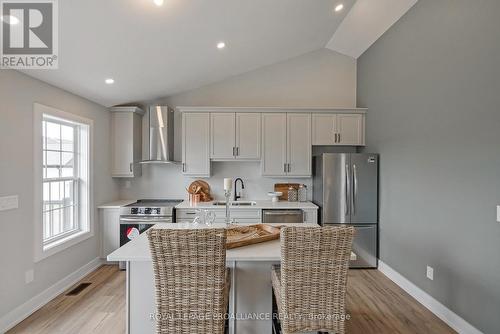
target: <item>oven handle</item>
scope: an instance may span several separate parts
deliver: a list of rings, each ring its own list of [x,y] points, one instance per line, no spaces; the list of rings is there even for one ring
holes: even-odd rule
[[[120,218],[120,223],[139,223],[146,224],[165,223],[172,223],[172,218],[158,218],[160,219],[152,218],[147,219],[141,218]]]

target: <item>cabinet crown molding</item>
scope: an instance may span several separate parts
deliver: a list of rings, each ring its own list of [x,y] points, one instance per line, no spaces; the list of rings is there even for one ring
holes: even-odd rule
[[[230,113],[241,112],[254,112],[258,113],[275,112],[300,113],[310,112],[311,113],[344,113],[365,114],[368,109],[366,108],[354,108],[346,107],[348,108],[336,107],[227,107],[205,106],[179,106],[174,109],[182,113],[199,112],[215,112],[219,113],[226,112]]]
[[[112,112],[131,112],[136,113],[140,115],[144,115],[145,113],[145,111],[140,108],[136,106],[120,106],[116,107],[111,107],[108,109]]]

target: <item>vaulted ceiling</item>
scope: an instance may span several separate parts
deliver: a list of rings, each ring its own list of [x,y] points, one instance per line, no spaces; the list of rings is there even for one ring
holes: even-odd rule
[[[198,87],[267,65],[285,60],[327,46],[336,51],[335,34],[352,8],[357,8],[354,0],[165,0],[162,6],[156,6],[153,0],[59,0],[59,70],[26,70],[24,73],[106,106],[136,101],[151,100]],[[349,31],[344,31],[338,40],[349,41]],[[359,47],[353,54],[339,47],[338,51],[357,57]],[[115,83],[110,85],[105,84],[105,78],[113,78]],[[225,42],[226,46],[222,50],[216,47],[218,42]],[[336,12],[335,7],[341,3],[345,6],[343,10]],[[351,27],[359,28],[356,20],[350,19]],[[382,0],[409,3],[417,0]],[[375,0],[357,0],[362,2]]]

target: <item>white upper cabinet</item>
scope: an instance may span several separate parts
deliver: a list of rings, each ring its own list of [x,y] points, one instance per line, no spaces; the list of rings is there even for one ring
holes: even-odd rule
[[[269,114],[262,114],[262,146],[263,150],[262,163],[262,175],[267,176],[284,176],[307,177],[311,175],[311,154],[312,149],[311,140],[311,115],[308,113],[271,113]]]
[[[215,159],[233,159],[235,155],[235,139],[236,135],[235,118],[235,113],[211,113],[210,116],[211,141],[210,148],[210,158]]]
[[[299,114],[289,113],[287,116],[287,159],[288,163],[287,170],[287,175],[292,176],[311,176],[312,149],[311,138],[311,114]]]
[[[210,113],[210,128],[211,132],[210,151],[210,158],[213,160],[260,160],[260,137],[261,117],[259,113],[226,113]]]
[[[310,177],[312,173],[312,145],[355,146],[365,146],[365,116],[366,110],[362,108],[344,109],[310,108],[290,108],[228,107],[177,107],[182,114],[182,140],[183,174],[198,177],[210,177],[210,161],[261,161],[261,172],[263,176],[286,177]]]
[[[332,114],[312,114],[313,128],[313,145],[335,145],[337,140],[336,127],[336,115]]]
[[[207,113],[182,113],[182,173],[185,175],[202,177],[206,177],[210,176],[210,120],[210,115]]]
[[[142,157],[142,115],[144,115],[144,111],[136,107],[110,107],[111,114],[111,129],[112,151],[112,177],[124,177],[128,178],[141,176],[141,167],[138,163]]]
[[[236,158],[242,160],[260,160],[261,156],[261,113],[236,113]]]
[[[361,146],[365,145],[364,138],[364,115],[355,113],[347,114],[322,114],[318,113],[312,115],[313,129],[313,145],[336,145],[357,146]]]
[[[354,146],[359,145],[365,145],[364,138],[364,115],[358,114],[337,114],[337,122],[338,141],[338,145],[350,145]]]
[[[262,115],[262,161],[261,163],[262,175],[269,176],[284,176],[287,172],[287,158],[286,154],[287,148],[287,120],[286,113],[266,113]]]

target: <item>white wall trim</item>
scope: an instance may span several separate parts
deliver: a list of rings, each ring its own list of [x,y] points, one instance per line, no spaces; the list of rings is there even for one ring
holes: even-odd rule
[[[102,265],[102,261],[100,258],[96,258],[57,282],[48,288],[0,318],[0,333],[4,333],[13,327],[56,297],[65,291],[84,277]]]
[[[438,317],[460,334],[483,334],[483,333],[470,324],[468,322],[441,303],[400,274],[382,261],[379,260],[378,270],[395,283]]]

